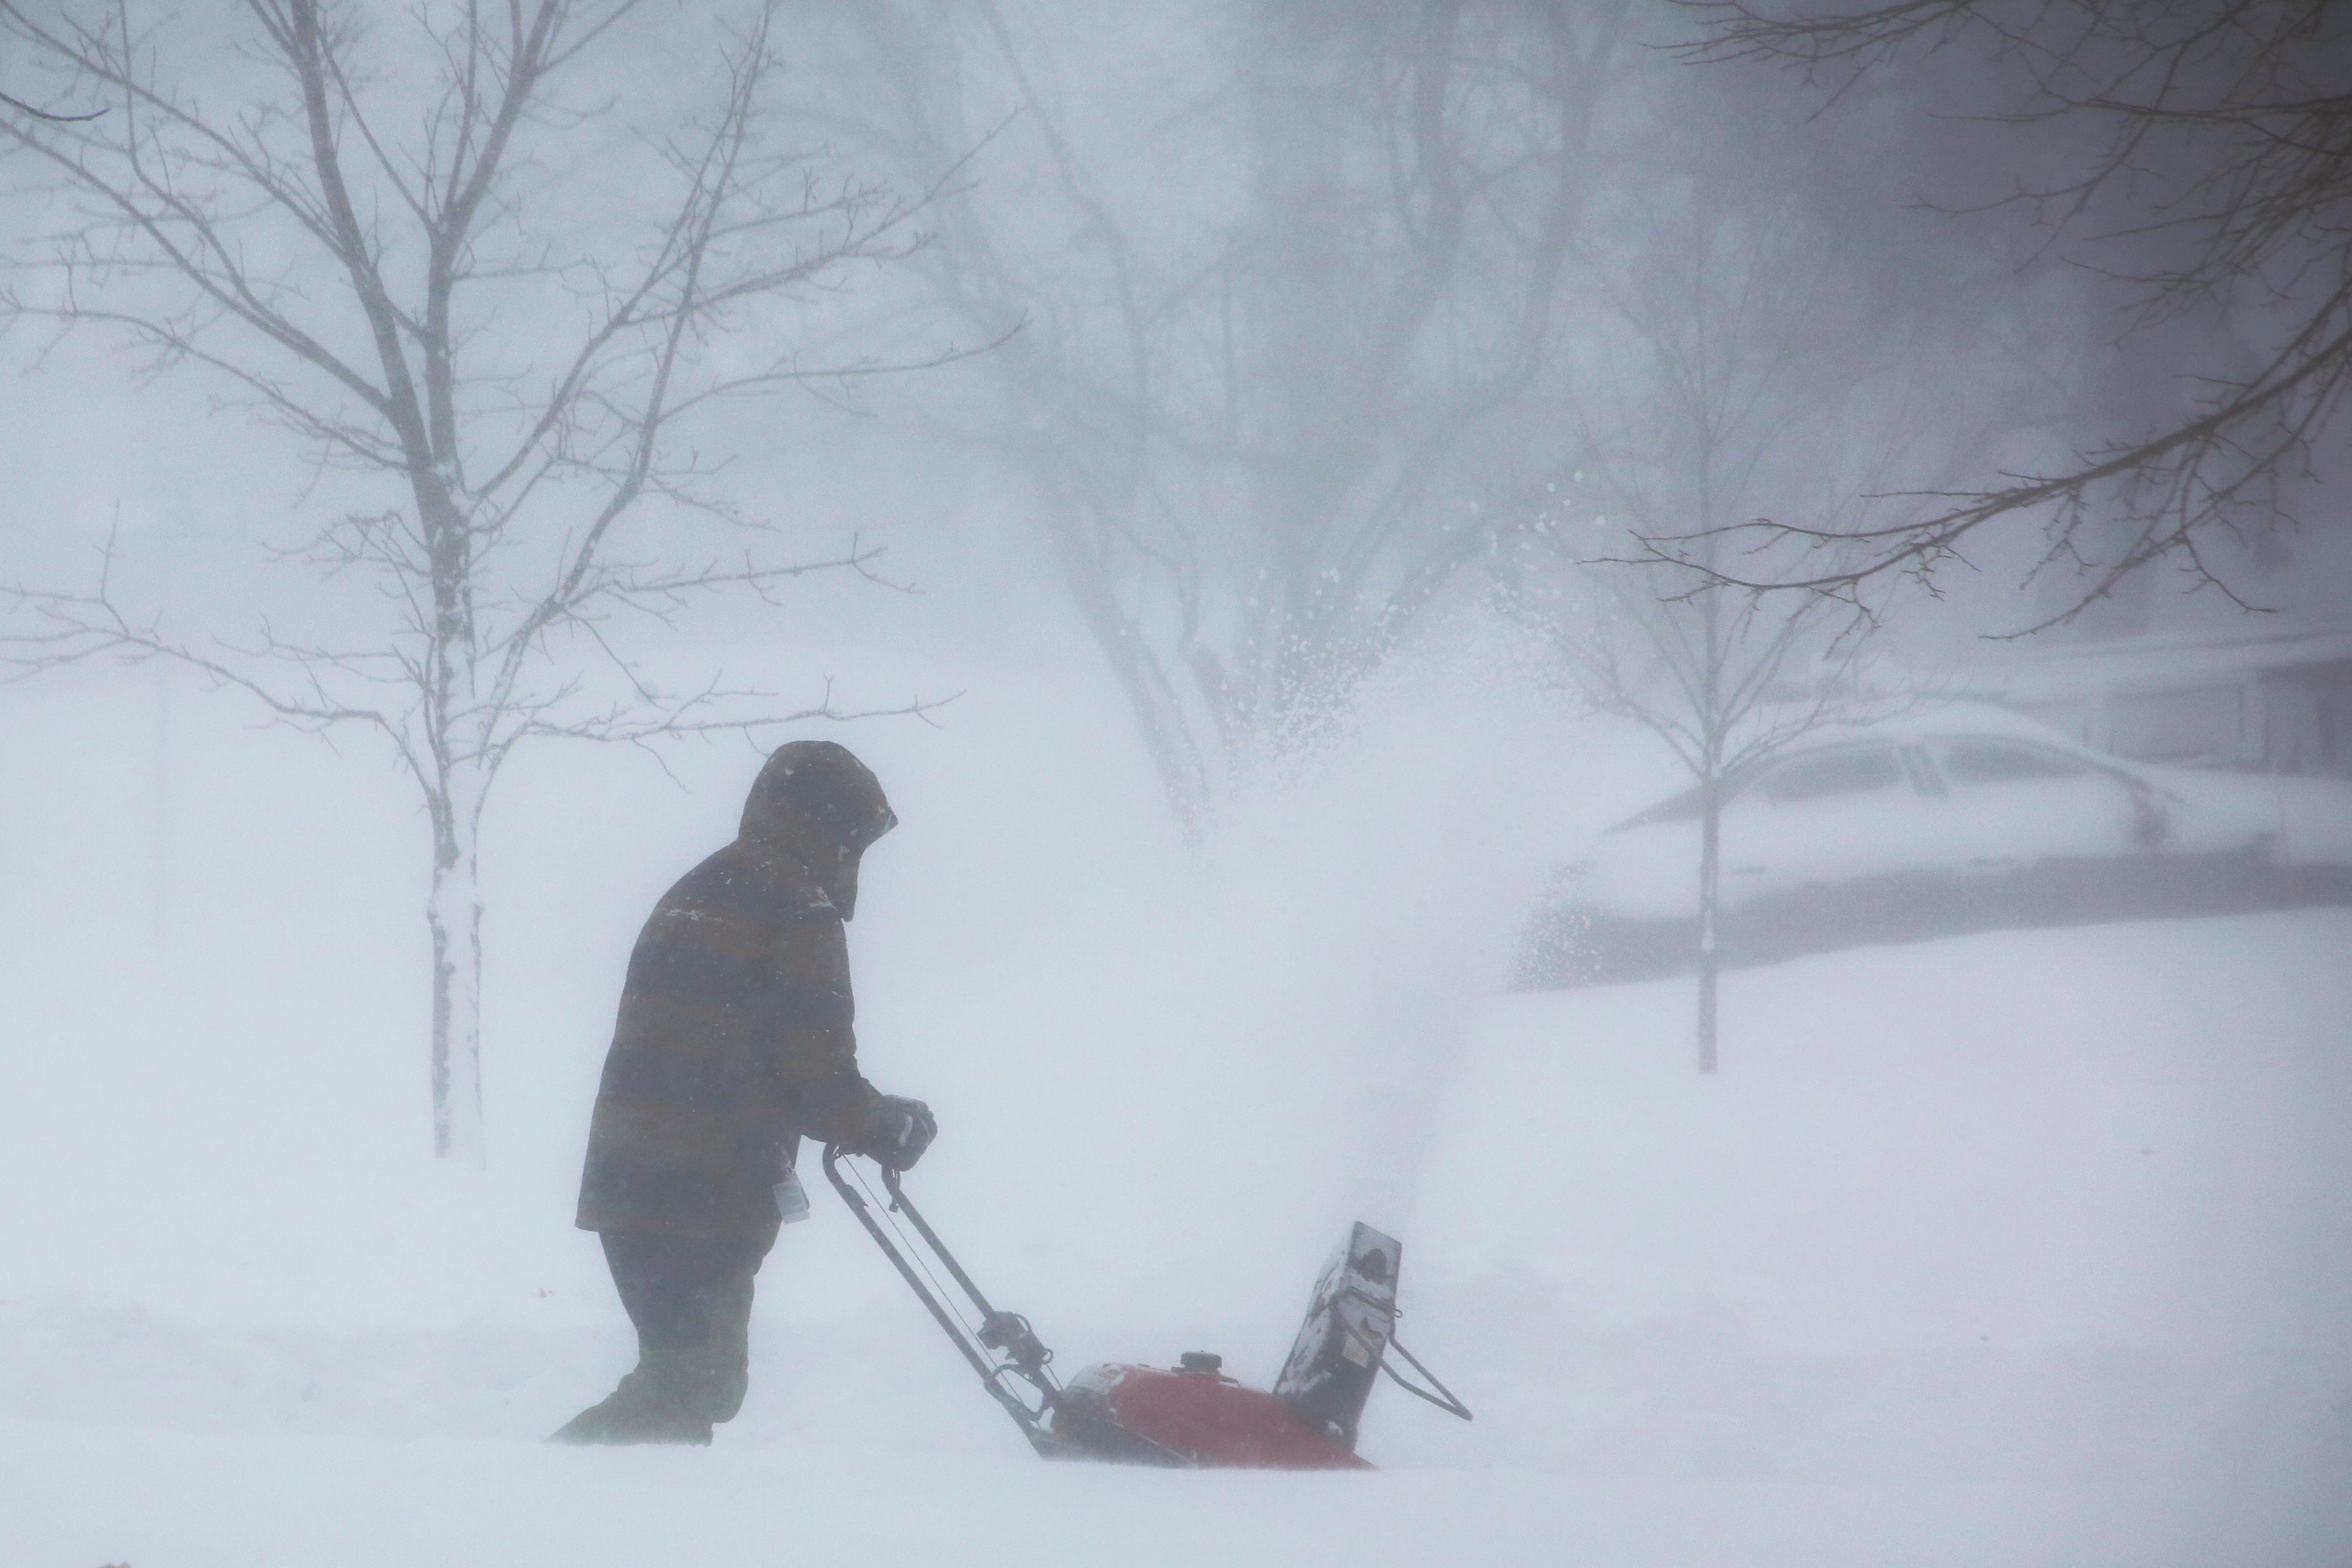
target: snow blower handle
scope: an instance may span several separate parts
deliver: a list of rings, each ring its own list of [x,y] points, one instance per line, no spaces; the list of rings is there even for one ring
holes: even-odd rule
[[[1060,1385],[1047,1367],[1053,1357],[1021,1314],[996,1310],[904,1193],[899,1172],[880,1165],[890,1214],[903,1215],[935,1261],[943,1267],[980,1319],[976,1331],[950,1305],[950,1291],[929,1273],[929,1265],[900,1232],[894,1239],[897,1226],[874,1213],[874,1206],[840,1167],[841,1157],[850,1152],[837,1144],[827,1144],[822,1160],[828,1180],[988,1389],[1041,1454],[1051,1451],[1045,1419],[1063,1396]],[[1010,1374],[1016,1374],[1034,1389],[1035,1405],[1005,1384]],[[1002,1352],[1004,1360],[992,1363],[991,1351]]]
[[[892,1212],[902,1213],[983,1317],[974,1335],[982,1347],[1003,1352],[1012,1365],[1034,1384],[1052,1358],[1024,1315],[993,1309],[977,1286],[902,1191],[902,1171],[884,1163],[882,1170],[884,1185],[890,1196]]]

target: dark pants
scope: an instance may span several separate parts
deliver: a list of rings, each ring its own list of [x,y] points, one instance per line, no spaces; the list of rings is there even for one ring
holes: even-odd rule
[[[742,1240],[607,1231],[600,1237],[616,1289],[646,1350],[706,1345],[722,1327],[719,1320],[731,1304],[730,1282],[757,1273],[767,1248]]]
[[[678,1412],[701,1423],[724,1423],[737,1415],[748,1389],[748,1331],[755,1276],[774,1238],[772,1233],[753,1240],[682,1237],[638,1233],[605,1232],[601,1237],[618,1293],[640,1339],[639,1363],[613,1397],[624,1407]]]

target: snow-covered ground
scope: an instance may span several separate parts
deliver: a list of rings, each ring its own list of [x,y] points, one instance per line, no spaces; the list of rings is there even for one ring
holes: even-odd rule
[[[2036,1564],[2158,1568],[2341,1563],[2341,1517],[2319,1519],[2307,1484],[2233,1479],[2187,1489],[2160,1483],[1783,1482],[1586,1476],[1513,1465],[1307,1478],[1050,1467],[1006,1454],[913,1455],[811,1439],[698,1451],[556,1453],[514,1442],[189,1435],[10,1424],[4,1450],[17,1506],[10,1563],[246,1568],[280,1563],[358,1568],[457,1564],[630,1568],[673,1564],[1134,1564],[1140,1568],[1250,1564],[1801,1565],[1805,1568]]]
[[[689,752],[679,776],[574,755],[528,765],[493,811],[488,1173],[445,1171],[424,1156],[415,825],[382,773],[180,696],[160,729],[143,676],[12,695],[0,911],[0,1568],[263,1568],[801,1563],[1510,1563],[2326,1568],[2352,1533],[2352,910],[2005,934],[1825,956],[1727,978],[1723,1074],[1693,1073],[1685,983],[1495,997],[1512,910],[1542,875],[1527,827],[1591,760],[1476,701],[1387,724],[1237,820],[1204,864],[1184,858],[1122,740],[1099,687],[1035,668],[970,669],[946,731],[858,731],[908,826],[876,851],[854,939],[867,1069],[885,1088],[929,1097],[945,1131],[912,1185],[998,1302],[1029,1313],[1065,1366],[1213,1349],[1249,1382],[1272,1376],[1324,1254],[1358,1216],[1405,1238],[1403,1336],[1479,1413],[1466,1426],[1383,1387],[1365,1425],[1370,1476],[1185,1475],[1038,1464],[826,1193],[762,1273],[750,1404],[708,1452],[551,1450],[536,1439],[609,1386],[630,1351],[593,1240],[568,1227],[580,1137],[626,948],[654,895],[730,830],[747,757]]]

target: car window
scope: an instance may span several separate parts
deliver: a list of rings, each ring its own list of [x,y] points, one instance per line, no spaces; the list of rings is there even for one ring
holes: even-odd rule
[[[1702,794],[1697,788],[1692,788],[1611,826],[1604,831],[1611,834],[1659,824],[1697,820],[1702,814]]]
[[[2094,771],[2085,764],[2042,748],[2019,742],[1996,740],[1969,740],[1946,742],[1938,748],[1941,769],[1953,784],[1989,784],[2032,780],[2084,776]]]
[[[1885,748],[1856,748],[1784,761],[1767,773],[1761,783],[1762,793],[1776,805],[1858,794],[1906,786],[1906,776],[1895,751]]]

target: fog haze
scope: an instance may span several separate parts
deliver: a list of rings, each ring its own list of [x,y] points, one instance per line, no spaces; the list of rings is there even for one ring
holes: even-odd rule
[[[2347,1533],[2352,1000],[2352,535],[2334,405],[2186,547],[2113,576],[2149,534],[2145,492],[2000,514],[1930,563],[1823,595],[1708,581],[1842,571],[1939,507],[2152,439],[2265,373],[2339,256],[2268,257],[2288,279],[2148,310],[2191,242],[2143,221],[2200,174],[2187,142],[2064,213],[2014,193],[2061,185],[2107,143],[2076,118],[2033,123],[2031,73],[1970,37],[1840,76],[1686,51],[1721,16],[1665,5],[828,4],[622,7],[523,120],[455,289],[450,439],[421,435],[255,323],[296,321],[373,386],[382,363],[343,259],[143,105],[59,63],[75,6],[3,5],[0,629],[16,679],[0,687],[0,1440],[10,1563],[121,1565],[947,1560],[1715,1563],[2330,1563]],[[880,776],[902,825],[869,853],[850,938],[862,1071],[938,1113],[940,1142],[908,1183],[968,1267],[1076,1368],[1216,1350],[1244,1384],[1270,1387],[1322,1258],[1358,1219],[1403,1239],[1402,1335],[1478,1414],[1467,1426],[1386,1388],[1365,1417],[1366,1476],[1202,1474],[1034,1463],[828,1191],[760,1273],[749,1403],[709,1449],[551,1449],[538,1441],[628,1366],[631,1333],[593,1237],[572,1226],[583,1142],[633,942],[664,889],[730,837],[765,752],[809,736],[846,744]],[[1738,802],[1782,758],[1958,705],[2141,802],[2129,834],[2052,875],[2156,863],[2252,800],[2275,830],[2212,852],[2228,890],[1766,943],[1738,923]],[[362,76],[339,116],[383,277],[421,300],[434,264],[386,170],[423,168],[454,5],[328,7]],[[1661,960],[1603,975],[1542,967],[1543,924],[1629,818],[1711,790],[1729,839],[1704,895],[1697,806]],[[139,77],[313,174],[256,5],[132,16]],[[208,298],[67,169],[152,120],[171,189],[233,230],[208,275],[252,283],[253,310]],[[476,730],[437,718],[428,679],[466,646]],[[478,1100],[462,958],[478,918]],[[702,217],[712,294],[669,262]],[[758,177],[727,187],[696,150],[733,146]],[[611,325],[633,278],[662,308]],[[1578,963],[1617,939],[1579,912]]]

